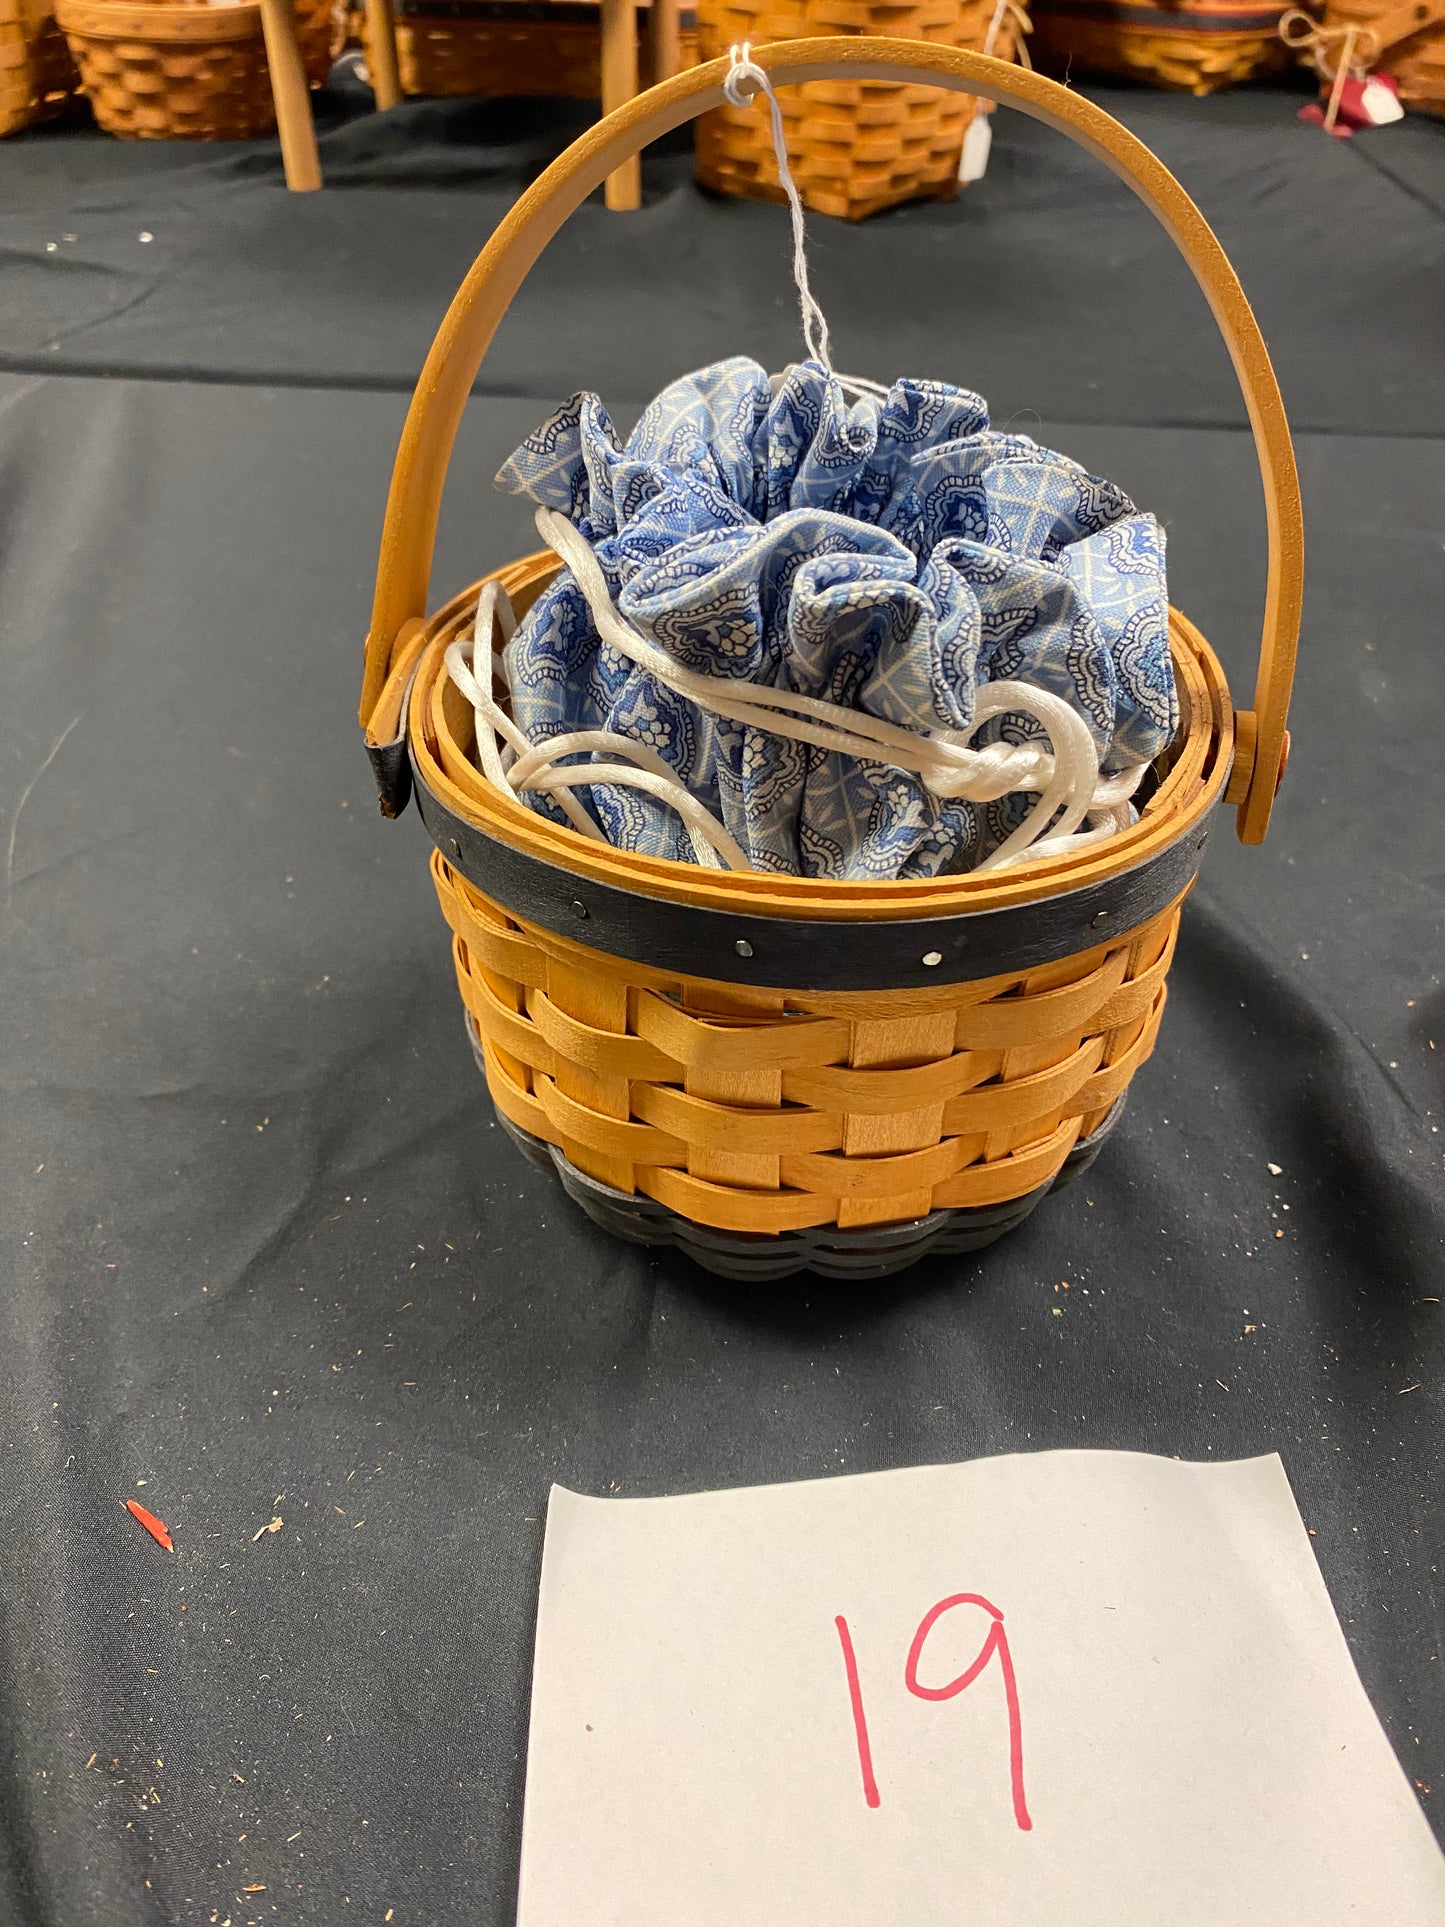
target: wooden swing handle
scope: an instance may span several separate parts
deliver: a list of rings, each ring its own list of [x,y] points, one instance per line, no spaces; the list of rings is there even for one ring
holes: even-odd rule
[[[1268,537],[1267,590],[1253,712],[1242,712],[1228,798],[1238,803],[1238,834],[1246,844],[1263,840],[1282,769],[1302,599],[1303,535],[1298,479],[1287,419],[1263,337],[1228,259],[1198,209],[1162,163],[1126,129],[1090,101],[1035,73],[965,49],[897,39],[846,36],[778,42],[751,50],[776,87],[837,79],[930,84],[1002,102],[1058,130],[1092,153],[1128,184],[1168,233],[1200,283],[1227,346],[1246,402],[1264,489]],[[487,348],[525,276],[566,219],[621,164],[657,138],[722,103],[729,62],[720,58],[637,96],[582,134],[517,200],[474,263],[442,322],[419,379],[399,447],[386,510],[360,710],[363,728],[370,722],[390,672],[423,626],[442,489],[460,417]]]

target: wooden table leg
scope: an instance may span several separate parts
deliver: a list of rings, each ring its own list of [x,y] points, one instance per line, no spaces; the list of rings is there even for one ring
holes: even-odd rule
[[[652,81],[654,85],[671,78],[680,71],[681,59],[678,0],[651,0],[649,15],[649,34],[652,68]]]
[[[308,84],[300,54],[290,0],[261,0],[262,22],[271,87],[276,110],[286,181],[292,191],[311,191],[321,188],[322,179]]]
[[[400,77],[392,0],[365,0],[367,59],[377,110],[384,111],[397,106],[403,98]]]
[[[635,97],[638,92],[638,56],[634,0],[601,0],[601,47],[602,109],[605,114]],[[641,203],[641,180],[640,159],[635,155],[609,176],[604,187],[607,208],[620,211],[637,209]]]

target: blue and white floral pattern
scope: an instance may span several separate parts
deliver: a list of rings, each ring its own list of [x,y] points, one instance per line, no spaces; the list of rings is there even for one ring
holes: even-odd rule
[[[690,669],[813,694],[918,731],[970,728],[979,684],[1010,677],[1032,682],[1069,700],[1087,722],[1106,772],[1152,758],[1173,739],[1178,708],[1168,644],[1163,530],[1113,485],[1024,437],[992,432],[980,397],[942,382],[898,380],[883,398],[847,402],[837,380],[813,361],[791,368],[775,395],[761,366],[738,356],[675,381],[653,401],[624,445],[595,394],[576,394],[514,452],[496,483],[566,515],[593,546],[619,610],[647,638]],[[832,878],[925,877],[974,867],[1020,817],[1025,798],[985,805],[936,798],[915,775],[707,715],[601,640],[581,590],[565,569],[523,619],[506,651],[515,720],[533,743],[576,729],[608,728],[649,744],[724,823],[759,870]],[[637,789],[601,784],[580,791],[609,841],[638,853],[696,860],[676,813]],[[975,740],[1035,738],[1038,725],[1021,716],[994,718]],[[531,792],[528,806],[561,816],[550,796]]]

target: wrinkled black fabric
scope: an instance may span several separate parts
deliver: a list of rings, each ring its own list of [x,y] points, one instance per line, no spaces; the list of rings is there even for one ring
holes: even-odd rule
[[[1436,1825],[1445,1793],[1438,1586],[1445,1038],[1439,597],[1445,453],[1438,346],[1418,326],[1445,222],[1363,156],[1419,152],[1442,131],[1414,124],[1342,147],[1294,126],[1291,97],[1129,98],[1127,114],[1197,189],[1260,301],[1300,434],[1311,556],[1292,771],[1263,850],[1216,835],[1184,925],[1162,1039],[1100,1164],[1002,1245],[859,1288],[810,1279],[745,1290],[603,1236],[501,1138],[470,1059],[418,819],[381,823],[353,721],[372,567],[402,394],[326,392],[328,381],[408,382],[471,249],[545,142],[514,109],[507,149],[468,145],[488,110],[408,108],[397,126],[453,129],[413,155],[387,125],[357,119],[327,136],[335,192],[287,200],[269,163],[49,135],[0,147],[11,369],[53,328],[66,373],[1,375],[0,942],[5,1225],[14,1263],[0,1307],[5,1373],[0,1619],[0,1920],[22,1927],[283,1920],[503,1927],[513,1909],[537,1566],[549,1482],[635,1495],[1083,1444],[1212,1458],[1281,1451],[1364,1681]],[[845,366],[942,374],[1042,412],[1039,435],[1119,481],[1169,525],[1172,588],[1247,691],[1263,581],[1260,491],[1197,295],[1158,264],[1116,198],[1003,132],[986,191],[851,230],[816,223],[819,279]],[[694,197],[677,153],[651,167],[652,203],[635,222],[587,208],[508,335],[463,428],[432,600],[536,542],[522,510],[487,481],[545,401],[582,382],[623,403],[721,348],[792,353],[782,215]],[[15,254],[17,223],[79,233],[84,203],[96,268]],[[896,303],[888,264],[922,257],[957,274],[947,300]],[[142,225],[170,249],[144,288],[119,261]],[[178,1549],[167,1558],[120,1507],[133,1495],[169,1522]],[[1056,310],[1068,274],[1090,272],[1076,341]],[[84,366],[143,369],[172,379],[87,378]]]
[[[585,102],[412,102],[388,117],[364,116],[338,83],[320,144],[327,194],[286,196],[274,144],[136,146],[46,129],[0,147],[0,367],[410,389],[439,319],[470,262],[517,192],[590,117]],[[1051,420],[1235,426],[1244,418],[1228,360],[1184,266],[1124,185],[1064,138],[1016,113],[1001,114],[986,187],[851,227],[819,221],[812,240],[813,283],[831,317],[839,367],[889,376],[933,365],[941,350],[970,372],[1000,421],[1034,411]],[[1445,128],[1421,117],[1355,141],[1330,141],[1295,119],[1300,94],[1254,90],[1198,101],[1118,88],[1090,88],[1172,167],[1219,233],[1254,301],[1298,427],[1366,433],[1445,433],[1445,385],[1433,377],[1445,310]],[[684,131],[647,155],[645,208],[617,223],[594,195],[545,255],[502,328],[480,380],[483,393],[558,398],[576,386],[578,339],[586,338],[591,378],[614,405],[654,394],[659,351],[694,366],[744,350],[775,367],[796,354],[796,310],[776,208],[701,196]]]

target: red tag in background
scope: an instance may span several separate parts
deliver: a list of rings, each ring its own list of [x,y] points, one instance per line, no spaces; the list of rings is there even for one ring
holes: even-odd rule
[[[1336,138],[1350,138],[1357,129],[1384,125],[1403,118],[1404,110],[1400,103],[1397,84],[1392,76],[1384,73],[1372,73],[1361,79],[1350,77],[1343,82],[1334,124],[1327,130]],[[1314,125],[1324,126],[1326,122],[1326,106],[1315,100],[1300,110],[1297,118]]]

